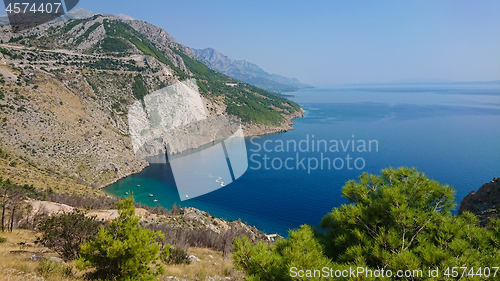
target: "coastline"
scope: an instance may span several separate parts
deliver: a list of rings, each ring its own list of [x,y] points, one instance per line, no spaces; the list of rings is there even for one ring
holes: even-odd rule
[[[281,127],[273,127],[265,125],[260,125],[243,126],[244,134],[245,137],[252,136],[259,136],[276,133],[282,133],[296,129],[293,127],[294,123],[293,120],[297,118],[303,117],[306,111],[301,108],[300,110],[286,117],[282,123]],[[107,196],[114,197],[102,191],[107,187],[123,179],[133,175],[141,173],[143,170],[149,166],[149,163],[145,161],[141,161],[143,165],[133,172],[128,174],[122,174],[121,176],[106,184],[99,186],[98,189],[105,193]]]
[[[291,130],[295,130],[293,121],[294,119],[303,117],[306,112],[303,108],[291,115],[287,116],[283,122],[281,127],[260,126],[252,125],[254,130],[249,133],[245,127],[245,137],[256,136],[260,136],[270,134],[279,133],[283,133]],[[273,234],[276,232],[269,233],[257,228],[256,226],[251,226],[246,223],[242,223],[241,220],[245,221],[243,217],[237,217],[240,219],[238,221],[234,221],[234,223],[238,223],[244,226],[248,231],[253,229],[252,233],[262,233],[266,240],[270,240],[273,236],[281,237],[280,234]],[[132,173],[129,175],[121,177],[117,179],[111,183],[99,188],[107,197],[116,199],[120,197],[119,195],[115,195],[105,192],[104,189],[109,186],[129,176],[142,172],[145,168],[149,166],[149,163],[145,162],[145,164],[141,170],[136,173]],[[181,209],[186,210],[191,210],[191,212],[204,214],[207,213],[205,210],[193,207],[189,207],[181,207]],[[213,219],[221,222],[225,222],[229,224],[227,220],[222,217],[217,216]],[[162,207],[168,208],[166,205]]]

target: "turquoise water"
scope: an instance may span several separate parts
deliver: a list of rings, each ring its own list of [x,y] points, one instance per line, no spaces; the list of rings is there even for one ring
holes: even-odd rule
[[[450,86],[446,87],[426,86],[428,87],[315,89],[295,92],[293,98],[307,111],[304,117],[295,120],[295,130],[284,133],[246,139],[249,168],[243,176],[231,184],[205,195],[185,201],[180,200],[170,168],[168,164],[152,164],[142,172],[124,179],[106,188],[105,192],[112,195],[124,196],[126,191],[132,190],[137,201],[154,206],[153,199],[158,199],[158,203],[169,208],[175,203],[182,206],[192,206],[229,220],[240,219],[268,233],[277,232],[285,236],[289,229],[305,224],[317,225],[323,216],[333,208],[345,202],[341,195],[341,188],[346,181],[357,177],[363,172],[378,173],[382,168],[404,166],[416,167],[437,181],[451,185],[456,189],[456,201],[460,202],[470,191],[478,189],[482,184],[500,176],[500,89],[492,87]],[[315,159],[319,164],[314,170]]]

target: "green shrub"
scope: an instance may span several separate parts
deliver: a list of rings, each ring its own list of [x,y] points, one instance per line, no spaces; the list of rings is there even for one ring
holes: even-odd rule
[[[94,218],[96,217],[86,217],[85,214],[79,211],[76,211],[72,213],[64,213],[57,216],[48,217],[44,219],[39,223],[38,228],[42,235],[39,239],[45,246],[55,251],[66,261],[75,259],[78,255],[80,249],[80,245],[95,237],[101,223]],[[52,188],[49,189],[49,194],[53,194]]]
[[[179,247],[175,247],[171,248],[169,252],[170,252],[166,261],[166,263],[171,264],[190,264],[191,262],[187,253],[185,250]]]
[[[233,257],[235,267],[246,272],[250,280],[295,280],[290,277],[290,269],[294,267],[302,269],[319,269],[332,266],[331,261],[322,254],[322,247],[315,238],[311,227],[304,225],[299,230],[291,231],[287,240],[281,239],[272,244],[261,242],[253,245],[247,237],[235,238],[233,246]],[[318,280],[316,279],[304,278],[298,280]]]
[[[0,237],[0,244],[3,243],[4,243],[8,240],[4,237]]]
[[[160,253],[160,260],[165,263],[168,263],[168,261],[170,254],[170,244],[166,244]]]
[[[73,270],[72,266],[63,264],[63,263],[42,259],[39,263],[35,269],[35,272],[47,279],[52,279],[49,277],[55,278],[56,276],[60,276],[66,278],[72,277],[73,275]]]

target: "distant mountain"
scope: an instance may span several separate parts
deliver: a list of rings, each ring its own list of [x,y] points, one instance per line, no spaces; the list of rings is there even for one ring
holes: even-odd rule
[[[288,92],[294,91],[305,88],[311,88],[312,86],[302,83],[295,78],[290,78],[274,74],[269,74],[258,66],[244,60],[234,60],[226,56],[211,48],[205,49],[192,49],[195,53],[197,59],[212,69],[235,79],[240,80],[266,90],[277,93]]]
[[[81,8],[78,8],[68,13],[64,16],[59,19],[65,20],[76,19],[84,19],[94,17],[92,16],[97,15],[94,13]]]
[[[114,15],[118,18],[122,20],[135,20],[134,18],[125,14],[121,13],[116,15]]]
[[[500,80],[484,81],[462,81],[439,79],[429,79],[414,78],[410,79],[406,79],[396,80],[389,82],[370,82],[360,83],[338,84],[333,86],[338,87],[374,87],[403,86],[401,87],[410,86],[465,86],[469,85],[480,86],[492,86],[496,87],[500,86]]]
[[[452,80],[438,79],[418,78],[411,78],[409,79],[404,79],[394,80],[388,83],[393,84],[433,84],[450,83],[457,82]]]
[[[422,84],[443,85],[448,85],[452,84],[461,85],[496,85],[500,84],[500,80],[486,81],[458,81],[454,80],[434,79],[422,79],[417,78],[413,79],[396,80],[387,84]]]

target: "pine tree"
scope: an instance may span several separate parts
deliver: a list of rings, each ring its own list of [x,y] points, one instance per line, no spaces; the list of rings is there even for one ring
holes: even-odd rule
[[[324,267],[331,267],[331,261],[322,254],[322,247],[314,237],[314,234],[310,226],[304,225],[299,229],[294,231],[290,231],[288,239],[281,239],[272,244],[261,242],[254,245],[245,237],[235,239],[233,247],[233,255],[234,263],[236,267],[244,270],[249,276],[247,280],[320,280],[320,278],[313,278],[307,277],[301,278],[297,276],[293,277],[293,273],[299,270],[320,270]]]
[[[321,226],[326,232],[320,239],[325,246],[326,254],[339,264],[353,264],[364,267],[391,269],[394,273],[398,270],[424,270],[431,268],[473,267],[477,269],[488,266],[493,267],[499,262],[499,236],[491,230],[479,227],[477,218],[473,214],[465,212],[460,217],[450,214],[455,205],[453,198],[454,190],[449,186],[438,183],[417,170],[403,167],[398,169],[384,169],[380,176],[363,173],[358,182],[352,180],[347,182],[343,189],[343,195],[348,198],[349,203],[336,208],[322,219]],[[481,280],[481,277],[469,277],[468,280]],[[423,280],[421,277],[407,280]]]
[[[302,226],[299,230],[291,231],[287,240],[280,240],[270,245],[263,242],[253,244],[246,238],[239,238],[234,241],[233,257],[235,266],[244,270],[249,280],[328,280],[313,275],[314,271],[322,274],[325,267],[341,272],[359,268],[373,272],[382,269],[394,273],[401,272],[412,275],[405,276],[379,277],[367,273],[356,277],[327,277],[338,280],[458,280],[463,275],[462,280],[497,280],[500,275],[493,275],[500,262],[500,219],[492,220],[487,228],[480,227],[476,216],[467,212],[455,217],[451,212],[455,205],[453,198],[454,191],[451,187],[432,180],[415,169],[403,168],[396,169],[383,169],[381,175],[361,174],[359,181],[349,180],[343,188],[343,195],[347,198],[349,203],[336,208],[322,219],[321,224],[323,231],[314,231],[308,226]],[[440,269],[439,278],[434,279],[429,276],[429,269]],[[302,269],[303,279],[296,273]],[[465,274],[462,268],[467,268]]]
[[[123,280],[154,280],[154,276],[164,273],[163,267],[157,263],[159,256],[160,246],[155,242],[159,239],[163,240],[164,236],[159,232],[152,232],[151,230],[143,229],[139,224],[139,217],[135,215],[134,198],[131,196],[116,203],[116,207],[119,213],[119,217],[110,223],[107,228],[101,227],[96,239],[88,242],[81,246],[80,255],[77,261],[78,268],[83,269],[93,266],[97,269],[93,274],[96,278]],[[156,271],[149,266],[151,266],[156,266]]]

